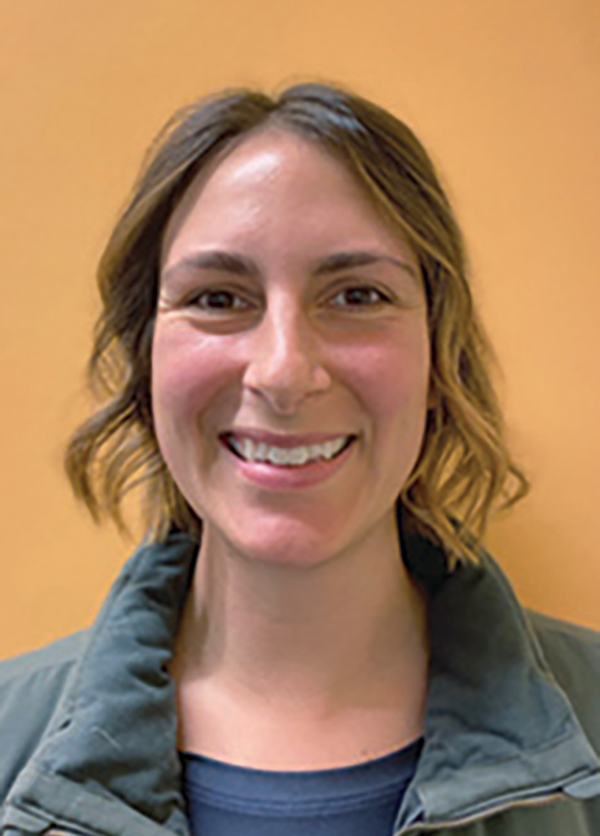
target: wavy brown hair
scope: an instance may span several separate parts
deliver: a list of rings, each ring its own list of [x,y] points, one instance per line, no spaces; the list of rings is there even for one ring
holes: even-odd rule
[[[411,526],[445,547],[450,555],[474,558],[493,506],[509,506],[526,494],[529,482],[508,453],[502,415],[492,382],[493,354],[473,304],[462,234],[433,164],[419,140],[405,124],[374,103],[336,86],[315,83],[292,86],[276,97],[245,89],[224,92],[178,111],[165,126],[148,151],[131,196],[116,225],[100,261],[98,277],[102,306],[88,368],[90,386],[104,397],[103,405],[72,435],[65,453],[66,471],[75,492],[97,521],[108,515],[124,531],[123,499],[133,487],[144,485],[144,517],[150,539],[162,540],[172,525],[199,537],[203,524],[179,490],[163,460],[156,440],[151,403],[151,349],[158,291],[161,246],[166,224],[190,183],[204,167],[251,132],[275,125],[321,145],[347,166],[385,217],[411,246],[419,262],[427,298],[431,359],[430,403],[422,448],[417,462],[400,495]]]

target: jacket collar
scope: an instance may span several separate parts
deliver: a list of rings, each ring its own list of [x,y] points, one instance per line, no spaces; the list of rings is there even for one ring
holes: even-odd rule
[[[423,817],[428,823],[472,818],[519,801],[530,801],[560,791],[593,795],[600,794],[600,764],[564,692],[558,687],[527,617],[504,574],[492,558],[482,551],[479,565],[461,562],[455,571],[443,578],[443,553],[421,537],[403,537],[403,550],[413,571],[431,591],[429,617],[431,651],[430,680],[423,749],[416,774],[398,817],[398,826]]]
[[[126,564],[89,633],[87,645],[64,697],[37,751],[19,777],[8,800],[6,819],[16,830],[41,831],[51,824],[84,832],[110,834],[116,836],[163,836],[167,832],[190,836],[180,785],[180,764],[176,749],[175,693],[167,668],[172,654],[177,625],[193,574],[199,544],[183,533],[172,531],[164,544],[141,546]],[[421,537],[404,533],[401,508],[398,519],[404,561],[430,593],[429,615],[431,644],[430,683],[424,745],[416,774],[397,818],[398,829],[420,818],[434,823],[465,817],[560,788],[599,772],[599,763],[563,692],[556,685],[525,615],[497,564],[484,553],[479,565],[464,563],[449,575],[443,552]]]

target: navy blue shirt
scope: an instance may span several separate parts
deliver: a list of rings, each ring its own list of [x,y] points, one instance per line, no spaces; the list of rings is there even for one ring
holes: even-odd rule
[[[380,758],[341,768],[312,771],[275,771],[254,769],[232,765],[206,757],[187,753],[182,754],[183,784],[192,831],[195,836],[343,836],[392,836],[394,824],[403,795],[414,773],[422,746],[420,740],[400,750]]]

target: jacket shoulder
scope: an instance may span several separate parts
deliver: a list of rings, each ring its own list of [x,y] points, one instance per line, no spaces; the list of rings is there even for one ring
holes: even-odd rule
[[[0,661],[0,689],[12,681],[21,677],[29,675],[43,669],[72,664],[80,657],[87,635],[87,631],[80,631],[54,641],[40,648],[29,651],[17,656]]]
[[[595,749],[600,755],[600,715],[598,708],[600,697],[600,632],[536,612],[529,611],[528,616],[554,678],[570,700],[581,724]]]
[[[40,740],[59,702],[66,683],[85,645],[88,632],[82,631],[58,640],[40,649],[0,662],[0,750],[2,754],[0,761],[0,803],[4,800],[13,782],[30,757]]]

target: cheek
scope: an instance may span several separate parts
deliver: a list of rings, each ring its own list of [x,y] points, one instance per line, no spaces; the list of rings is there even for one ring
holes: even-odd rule
[[[378,429],[415,425],[420,432],[424,427],[430,371],[429,343],[426,329],[416,328],[401,334],[394,332],[381,339],[361,345],[348,346],[340,359],[344,367],[344,376],[362,402],[363,407],[376,420]]]
[[[152,362],[152,400],[154,417],[159,443],[164,435],[176,428],[179,436],[182,428],[193,426],[200,415],[211,403],[215,395],[225,384],[231,369],[231,362],[226,352],[217,349],[214,340],[197,332],[178,327],[178,323],[161,327],[157,324],[153,343]]]

